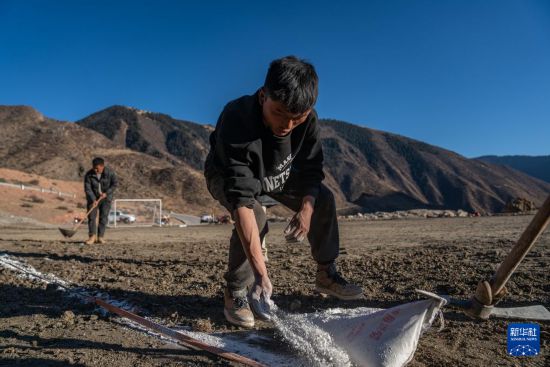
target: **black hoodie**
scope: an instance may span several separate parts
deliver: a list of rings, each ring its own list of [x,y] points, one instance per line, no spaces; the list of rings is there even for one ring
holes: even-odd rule
[[[205,164],[205,175],[210,191],[216,199],[222,200],[211,187],[218,181],[223,187],[223,194],[230,210],[245,206],[252,208],[255,198],[260,195],[284,191],[302,197],[308,195],[317,196],[320,183],[324,179],[323,168],[323,156],[320,139],[320,130],[316,112],[312,110],[305,122],[296,127],[285,137],[275,136],[269,128],[263,124],[262,110],[257,93],[242,97],[227,104],[219,117],[215,130],[210,136],[211,149]]]

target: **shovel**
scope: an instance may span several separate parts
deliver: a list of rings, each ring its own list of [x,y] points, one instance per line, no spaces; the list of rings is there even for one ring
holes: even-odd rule
[[[550,195],[545,201],[506,258],[504,259],[491,279],[480,281],[474,294],[469,301],[463,301],[451,299],[450,303],[463,309],[466,314],[473,318],[488,319],[491,314],[496,312],[495,305],[504,297],[507,292],[505,286],[513,273],[534,245],[535,242],[550,223]]]
[[[58,228],[62,235],[66,238],[70,238],[75,234],[77,230],[83,222],[96,207],[97,207],[99,203],[102,199],[99,199],[95,205],[93,205],[91,209],[85,214],[84,218],[80,221],[71,229]]]

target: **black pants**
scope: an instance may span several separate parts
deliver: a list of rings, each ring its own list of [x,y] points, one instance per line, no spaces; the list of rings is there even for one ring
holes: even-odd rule
[[[325,264],[333,262],[339,256],[339,234],[335,202],[333,194],[325,185],[321,184],[319,194],[315,202],[314,210],[311,220],[310,230],[307,237],[310,244],[312,257],[318,264]],[[254,275],[245,253],[236,229],[233,228],[230,244],[228,270],[224,276],[229,290],[234,293],[239,293],[243,291],[254,282]],[[294,211],[298,211],[302,204],[302,197],[283,192],[278,194],[270,194],[271,197]],[[266,216],[262,209],[261,203],[256,200],[253,208],[260,235],[260,243],[269,230]],[[210,193],[223,205],[227,207],[227,203],[221,195],[220,187],[213,187],[209,185]]]
[[[96,235],[96,218],[99,211],[99,227],[97,233],[98,237],[104,237],[105,230],[108,223],[108,215],[110,211],[112,201],[105,199],[100,201],[98,207],[91,211],[88,217],[89,236]],[[93,207],[93,202],[87,202],[87,209],[89,210]]]

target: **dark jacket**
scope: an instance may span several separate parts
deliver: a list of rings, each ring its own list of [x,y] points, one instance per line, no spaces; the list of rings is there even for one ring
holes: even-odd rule
[[[205,164],[205,175],[210,192],[218,201],[224,199],[230,211],[242,206],[252,207],[257,196],[272,193],[285,192],[300,196],[311,195],[317,197],[320,184],[324,178],[323,169],[323,156],[320,138],[320,129],[316,112],[312,111],[305,122],[297,126],[287,137],[276,137],[263,122],[261,107],[257,91],[254,95],[244,96],[227,104],[219,117],[215,130],[210,136],[210,151]],[[216,183],[223,188],[223,198],[216,197],[216,191],[212,186]]]
[[[99,187],[101,182],[101,192],[106,193],[108,201],[112,201],[117,184],[117,177],[115,173],[108,167],[106,165],[99,181],[93,168],[87,172],[84,178],[84,187],[86,198],[88,202],[92,202],[98,199],[100,195]]]

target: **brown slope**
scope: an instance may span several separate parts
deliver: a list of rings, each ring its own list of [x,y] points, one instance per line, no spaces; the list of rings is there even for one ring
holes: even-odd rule
[[[397,135],[374,130],[336,121],[322,121],[322,135],[326,161],[325,170],[327,178],[325,182],[334,191],[339,209],[351,211],[394,210],[416,208],[449,208],[495,212],[501,210],[507,201],[516,197],[526,197],[540,204],[549,189],[549,185],[513,170],[468,159],[450,151]],[[208,150],[208,135],[213,128],[171,118],[166,115],[141,111],[130,107],[113,106],[79,121],[82,125],[93,129],[128,148],[176,161],[183,161],[200,171]]]
[[[510,199],[517,197],[524,197],[541,204],[550,191],[550,184],[509,168],[469,159],[450,151],[397,135],[357,126],[334,120],[324,120],[323,125],[323,144],[325,155],[327,173],[337,181],[347,200],[370,211],[420,208],[418,207],[460,209],[499,212]]]
[[[212,127],[199,125],[191,122],[176,119],[164,114],[148,112],[125,106],[113,106],[90,115],[76,123],[101,133],[121,147],[127,148],[157,157],[164,157],[170,159],[178,159],[184,161],[192,167],[198,170],[202,170],[208,150],[208,136]]]
[[[448,208],[498,212],[510,198],[525,197],[540,204],[550,190],[550,185],[509,168],[468,159],[453,152],[400,136],[332,120],[322,121],[322,134],[325,159],[326,182],[335,193],[339,208],[354,211],[393,210],[415,208]],[[125,185],[128,194],[139,195],[157,193],[184,206],[210,208],[213,204],[204,186],[201,169],[208,147],[208,134],[213,128],[171,118],[166,115],[141,111],[132,108],[115,106],[96,113],[80,121],[80,125],[88,126],[102,134],[91,134],[89,129],[78,129],[78,125],[48,120],[32,109],[11,107],[0,111],[0,116],[13,122],[10,126],[4,124],[3,129],[8,133],[12,130],[22,132],[15,122],[35,121],[26,128],[34,134],[20,134],[15,138],[7,138],[21,143],[0,147],[0,157],[6,157],[8,164],[54,175],[62,173],[68,179],[75,179],[92,156],[90,149],[96,154],[100,151],[115,163],[119,169],[127,170],[128,181]],[[69,142],[62,139],[66,134],[70,135]],[[53,148],[47,145],[53,141]]]
[[[111,167],[116,171],[120,179],[119,198],[162,198],[166,208],[178,211],[200,213],[205,206],[211,207],[215,205],[205,188],[202,175],[183,161],[172,162],[121,147],[101,134],[77,124],[58,121],[46,118],[32,108],[24,106],[0,106],[0,127],[5,142],[0,148],[0,157],[3,167],[32,173],[55,179],[68,180],[81,180],[94,156],[103,156]]]
[[[19,183],[32,186],[38,186],[47,189],[51,189],[65,193],[67,195],[61,196],[47,191],[43,193],[37,191],[4,186],[0,185],[0,197],[4,198],[0,202],[0,213],[9,213],[17,218],[3,217],[3,224],[20,222],[20,218],[30,218],[41,223],[68,225],[72,224],[75,217],[79,217],[84,214],[82,207],[80,207],[85,199],[81,181],[71,181],[55,180],[43,177],[38,175],[5,168],[0,168],[0,181],[10,183]],[[76,197],[71,197],[72,193]]]

